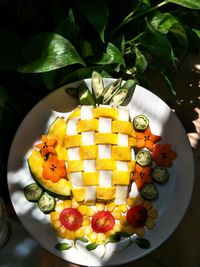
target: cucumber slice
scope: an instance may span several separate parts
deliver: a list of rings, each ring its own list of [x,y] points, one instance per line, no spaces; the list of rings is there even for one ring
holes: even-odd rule
[[[136,131],[142,131],[146,130],[149,125],[149,120],[145,115],[141,114],[142,115],[139,115],[135,117],[134,116],[133,122],[133,126]]]
[[[92,94],[88,88],[85,82],[82,82],[79,87],[79,100],[80,104],[85,105],[94,105],[95,103],[95,102],[94,98]]]
[[[92,79],[91,79],[93,94],[95,95],[96,99],[100,98],[102,95],[103,89],[104,91],[104,86],[102,77],[98,72],[94,71],[92,73]]]
[[[167,168],[166,167],[156,166],[153,168],[152,175],[152,179],[159,184],[163,184],[167,182],[169,178],[169,173]]]
[[[43,192],[43,190],[39,185],[35,183],[32,183],[28,185],[24,188],[24,195],[27,200],[31,202],[35,202],[38,201],[41,196]]]
[[[140,190],[141,195],[145,200],[152,201],[157,199],[158,197],[158,191],[156,185],[153,183],[146,183],[148,184],[144,184],[142,188]]]
[[[147,150],[141,150],[137,152],[136,157],[136,161],[139,165],[143,167],[146,166],[150,164],[152,159],[151,157],[151,153]]]
[[[54,209],[56,202],[54,197],[45,192],[46,193],[43,193],[38,202],[38,205],[41,211],[45,214],[47,214],[54,210]]]

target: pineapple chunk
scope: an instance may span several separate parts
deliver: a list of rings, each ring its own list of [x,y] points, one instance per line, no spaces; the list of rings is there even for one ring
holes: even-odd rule
[[[95,145],[82,145],[84,146],[80,146],[80,158],[83,159],[96,159],[97,157],[97,146]]]
[[[84,201],[85,197],[85,188],[83,187],[79,187],[81,188],[72,188],[72,191],[74,198],[77,202]]]
[[[62,238],[65,238],[67,229],[62,225],[60,225],[62,226],[58,228],[56,232],[57,235]]]
[[[116,144],[114,145],[118,144],[118,136],[117,134],[109,133],[95,133],[95,143],[98,144]]]
[[[97,107],[99,108],[94,108],[94,112],[93,114],[94,118],[104,117],[107,118],[111,118],[115,120],[118,118],[118,110],[113,108]]]
[[[124,121],[114,120],[112,123],[112,132],[114,132],[130,135],[132,133],[133,129],[132,123],[128,121]]]
[[[97,238],[97,233],[93,232],[92,232],[87,235],[87,236],[90,242],[92,243],[96,242]]]
[[[116,161],[115,161],[111,159],[97,159],[96,162],[96,169],[99,170],[115,170],[116,168]]]
[[[113,146],[112,146],[112,157],[114,160],[125,161],[130,161],[131,157],[131,154],[130,147]]]
[[[98,126],[99,122],[98,119],[86,119],[84,120],[79,120],[78,123],[78,132],[93,131],[98,131]]]
[[[82,139],[81,135],[67,135],[65,138],[64,142],[64,146],[67,148],[73,147],[77,147],[82,145]]]
[[[76,239],[75,238],[75,231],[73,231],[66,229],[65,238],[72,240]]]
[[[112,213],[116,206],[117,205],[113,202],[108,203],[106,205],[106,209],[110,212]]]
[[[129,185],[130,181],[130,172],[126,171],[113,171],[113,174],[112,179],[113,185]]]
[[[85,234],[84,227],[80,227],[79,229],[75,230],[75,237],[78,238],[83,237]]]
[[[116,188],[114,187],[103,187],[97,186],[96,191],[97,199],[102,200],[110,200],[115,198]]]
[[[97,172],[83,172],[82,175],[83,182],[84,186],[89,186],[98,185],[99,183],[99,173]]]
[[[68,163],[68,169],[67,167],[68,172],[76,172],[83,171],[84,169],[83,161],[81,160],[69,160]]]
[[[105,205],[106,204],[102,203],[97,202],[96,205],[97,212],[98,211],[103,211],[105,207]]]
[[[55,211],[51,212],[50,215],[51,221],[54,221],[59,219],[59,214],[60,216],[59,212]]]

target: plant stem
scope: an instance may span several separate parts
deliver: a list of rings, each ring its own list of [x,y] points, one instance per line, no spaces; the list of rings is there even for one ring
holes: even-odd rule
[[[125,44],[132,43],[142,36],[145,35],[145,32],[142,32],[136,36],[132,39],[125,42]]]
[[[120,29],[126,24],[143,15],[153,11],[157,9],[166,4],[167,4],[166,1],[164,1],[155,6],[138,14],[134,16],[133,16],[135,12],[136,9],[127,15],[124,19],[113,31],[111,35],[112,36]]]

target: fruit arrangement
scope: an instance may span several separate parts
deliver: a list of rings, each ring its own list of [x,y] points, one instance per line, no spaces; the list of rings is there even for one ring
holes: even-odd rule
[[[75,246],[77,240],[87,243],[85,247],[89,250],[95,249],[98,245],[117,242],[124,237],[136,236],[134,242],[141,247],[146,248],[151,244],[144,238],[146,231],[155,228],[158,213],[152,202],[160,197],[157,185],[166,183],[169,178],[168,168],[171,167],[176,156],[176,152],[172,150],[170,144],[160,144],[161,137],[152,133],[149,120],[143,113],[131,119],[127,106],[120,105],[125,99],[120,94],[126,86],[115,82],[104,89],[102,78],[95,73],[92,78],[93,93],[88,93],[87,87],[80,96],[82,104],[72,111],[66,118],[58,117],[51,125],[47,133],[41,137],[41,143],[35,145],[28,159],[29,169],[35,181],[24,188],[24,193],[27,200],[37,202],[38,206],[43,213],[50,217],[50,221],[57,236],[62,239],[72,240],[71,243],[59,243],[55,245],[57,249],[65,250]],[[111,93],[103,93],[105,89]],[[105,102],[105,97],[110,100]],[[96,91],[97,87],[100,93]]]

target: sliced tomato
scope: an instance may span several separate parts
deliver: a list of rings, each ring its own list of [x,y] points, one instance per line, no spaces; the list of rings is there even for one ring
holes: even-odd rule
[[[136,206],[132,206],[127,212],[126,216],[128,224],[132,225],[135,228],[143,227],[144,226],[146,221],[148,217],[146,208],[141,205],[134,205]]]
[[[74,231],[72,230],[76,230],[81,227],[83,221],[83,217],[82,215],[77,209],[73,208],[66,208],[62,210],[59,217],[61,224],[68,229]]]
[[[113,228],[114,224],[115,224],[115,220],[112,214],[108,211],[100,211],[93,215],[91,222],[92,229],[97,233],[105,233]]]

